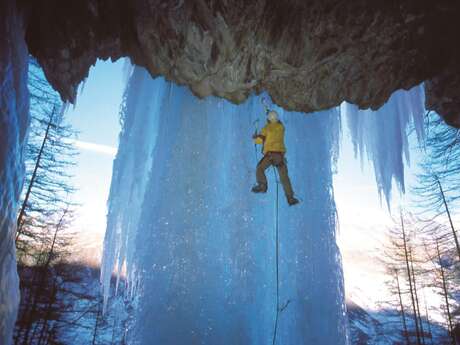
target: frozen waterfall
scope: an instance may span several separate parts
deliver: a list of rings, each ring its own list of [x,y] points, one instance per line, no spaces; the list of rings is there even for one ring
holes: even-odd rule
[[[21,16],[17,12],[14,1],[0,1],[0,12],[5,20],[0,21],[0,344],[5,345],[11,344],[13,330],[18,309],[19,297],[19,281],[17,271],[15,243],[16,223],[19,196],[24,177],[24,166],[23,155],[29,121],[29,95],[27,86],[28,54],[24,38],[24,29]]]
[[[295,207],[288,207],[280,186],[278,193],[274,172],[268,169],[269,189],[267,194],[254,194],[249,191],[254,183],[257,160],[261,158],[260,148],[255,149],[251,139],[255,126],[262,126],[265,121],[260,96],[255,96],[238,106],[214,97],[199,101],[188,89],[170,83],[161,78],[153,79],[144,69],[135,67],[127,87],[122,112],[123,125],[118,153],[115,161],[109,203],[108,226],[105,239],[102,278],[106,300],[109,295],[111,273],[126,268],[134,322],[128,333],[129,344],[272,344],[277,309],[276,252],[276,224],[279,231],[279,321],[275,344],[292,345],[308,344],[323,345],[348,344],[341,257],[336,242],[336,212],[333,195],[332,176],[338,151],[341,128],[339,108],[312,114],[289,113],[277,108],[285,125],[288,167],[294,190],[302,202]],[[376,179],[387,196],[393,177],[403,186],[402,157],[407,150],[406,132],[410,123],[420,123],[418,113],[424,109],[416,99],[419,95],[417,90],[398,95],[397,103],[402,113],[410,109],[411,115],[402,120],[397,116],[390,117],[383,130],[375,123],[387,114],[365,114],[370,120],[361,124],[361,116],[349,106],[348,121],[357,150],[368,153],[380,175]],[[393,98],[380,112],[394,111]],[[393,156],[381,157],[386,144]],[[374,138],[377,130],[381,133],[377,143]]]
[[[405,162],[410,164],[408,134],[408,130],[414,130],[418,141],[422,142],[424,138],[424,130],[423,123],[425,110],[424,105],[424,94],[422,86],[416,86],[409,91],[397,90],[382,108],[376,111],[366,110],[359,110],[355,105],[344,104],[345,112],[355,152],[363,161],[365,157],[373,164],[377,187],[380,196],[384,195],[388,206],[390,207],[392,184],[394,180],[398,189],[403,192],[405,191],[404,178],[404,168]]]

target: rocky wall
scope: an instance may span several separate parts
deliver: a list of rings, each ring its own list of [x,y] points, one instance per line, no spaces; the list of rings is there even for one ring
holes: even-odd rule
[[[460,2],[448,0],[352,0],[257,0],[253,1],[239,0],[89,0],[73,1],[49,0],[22,0],[21,4],[28,13],[27,42],[32,54],[36,56],[43,67],[49,80],[65,100],[74,100],[78,83],[85,78],[91,65],[99,58],[118,58],[128,55],[136,64],[146,67],[152,75],[161,75],[180,84],[188,85],[197,96],[204,97],[213,94],[237,103],[244,101],[251,93],[266,90],[277,104],[288,110],[308,112],[326,109],[339,104],[345,100],[364,108],[379,108],[396,89],[408,89],[427,80],[427,106],[445,116],[450,124],[459,125],[460,101],[454,85],[460,84],[460,74],[457,67],[460,55],[457,40],[460,24]]]

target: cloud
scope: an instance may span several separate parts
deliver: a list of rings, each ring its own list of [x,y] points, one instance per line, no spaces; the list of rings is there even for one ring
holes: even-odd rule
[[[82,150],[85,150],[94,152],[107,155],[114,156],[116,155],[117,149],[117,148],[106,145],[99,144],[88,142],[76,140],[72,140],[73,144],[78,148]]]

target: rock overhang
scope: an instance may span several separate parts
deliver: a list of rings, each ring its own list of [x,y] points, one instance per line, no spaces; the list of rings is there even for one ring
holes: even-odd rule
[[[21,5],[26,14],[26,39],[30,51],[42,66],[49,81],[65,100],[74,101],[78,84],[87,76],[90,67],[98,58],[115,60],[126,55],[136,64],[146,67],[153,76],[162,75],[169,80],[188,86],[199,97],[214,95],[238,103],[242,102],[252,93],[267,91],[275,103],[288,110],[309,112],[330,108],[346,100],[362,108],[379,108],[396,89],[408,89],[422,82],[426,85],[427,108],[436,111],[452,125],[460,128],[460,70],[458,66],[460,50],[455,43],[459,31],[460,2],[443,0],[438,1],[338,0],[290,0],[281,2],[276,0],[234,1],[222,0],[85,0],[65,2],[57,0],[22,0]]]

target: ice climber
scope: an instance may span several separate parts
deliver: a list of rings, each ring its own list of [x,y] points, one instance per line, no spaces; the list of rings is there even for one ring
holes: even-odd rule
[[[294,196],[294,194],[288,174],[286,162],[284,155],[286,151],[284,143],[284,136],[285,128],[279,119],[276,111],[272,110],[268,112],[267,123],[262,129],[260,133],[256,133],[252,136],[256,144],[263,144],[263,158],[257,163],[256,175],[257,185],[252,188],[252,192],[257,193],[265,193],[267,190],[267,179],[264,171],[271,166],[275,166],[277,168],[280,180],[282,185],[289,205],[294,205],[299,202]]]

